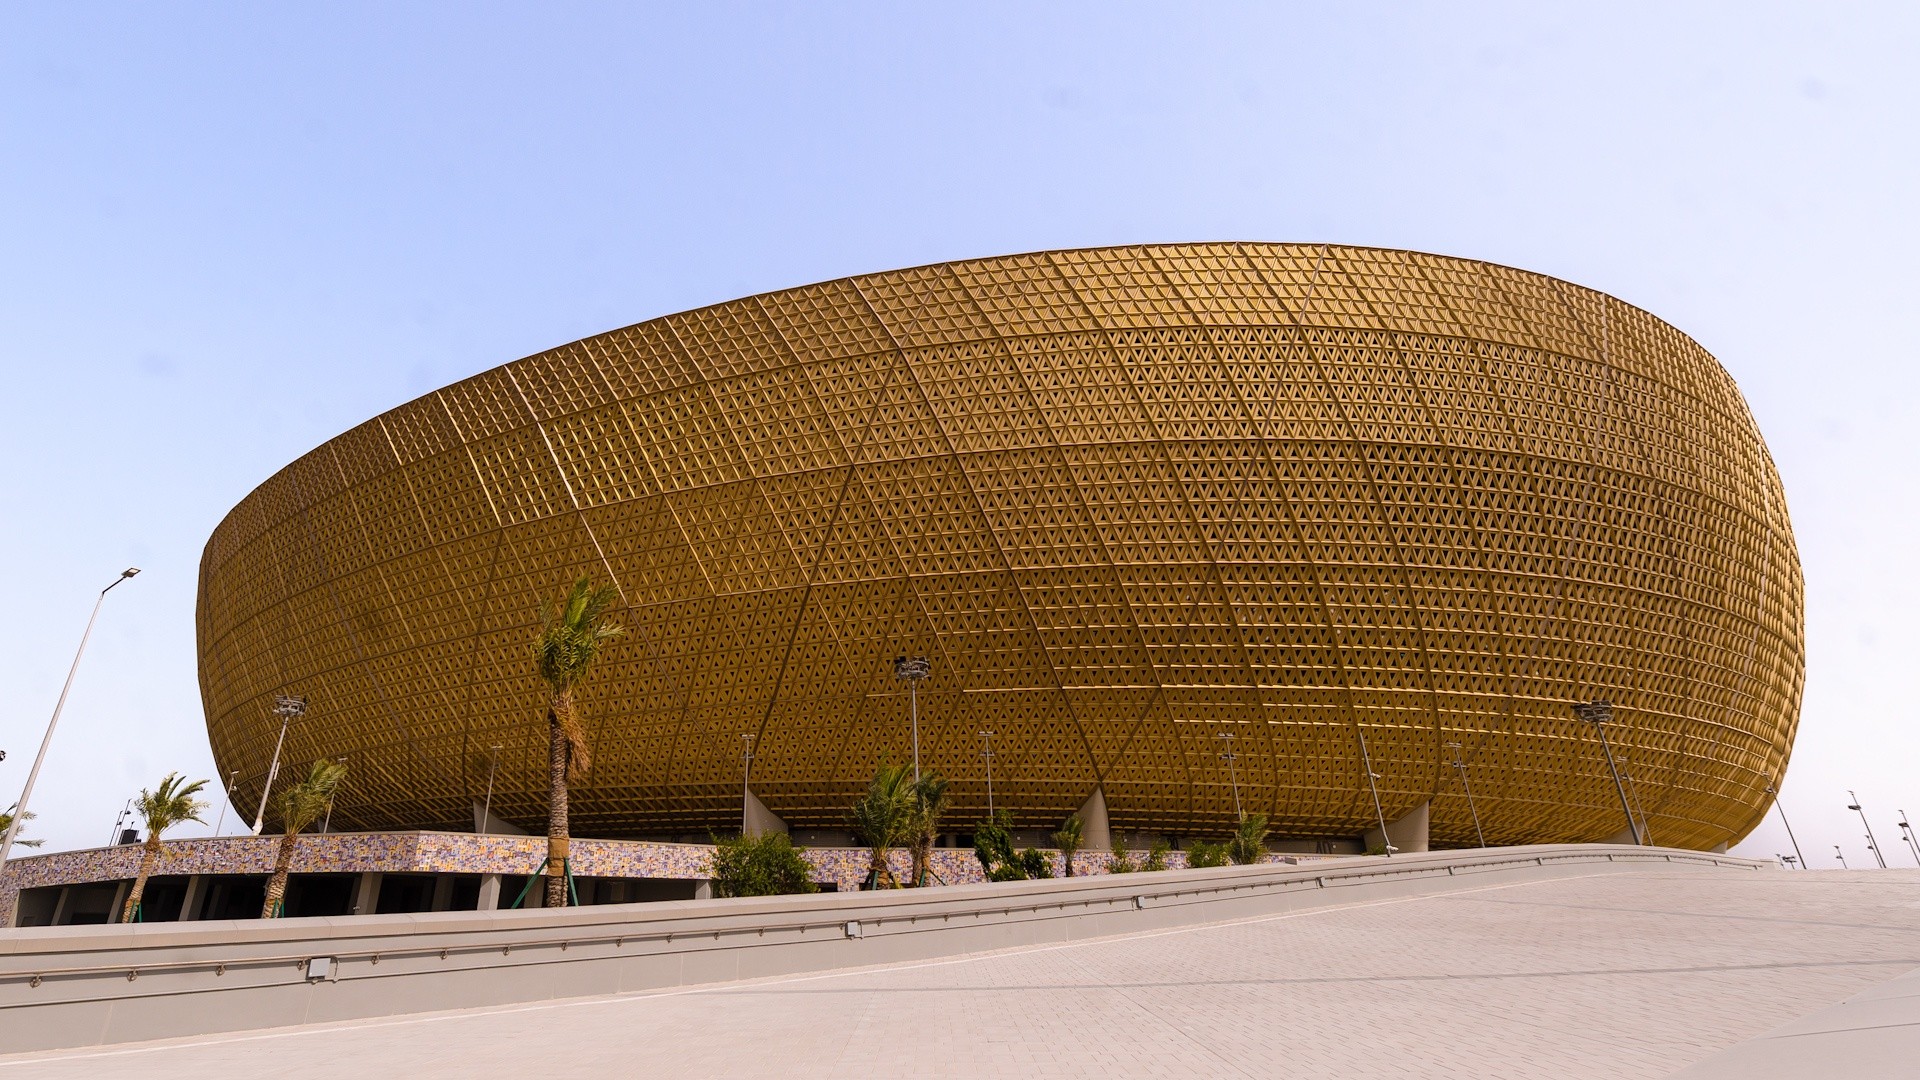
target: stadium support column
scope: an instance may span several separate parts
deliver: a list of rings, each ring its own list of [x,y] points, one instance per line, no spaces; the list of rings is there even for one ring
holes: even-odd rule
[[[1112,839],[1108,811],[1103,789],[1097,785],[1078,812],[1082,825],[1082,850],[1104,853],[1112,848]]]
[[[743,791],[744,798],[743,813],[743,833],[756,835],[772,832],[785,833],[789,832],[788,824],[771,810],[748,788]]]
[[[477,910],[485,911],[498,910],[501,888],[501,874],[482,874],[478,900],[476,906]]]
[[[1427,852],[1429,848],[1430,803],[1423,801],[1402,817],[1386,824],[1384,838],[1379,827],[1368,829],[1363,840],[1363,849],[1368,850],[1383,847],[1385,842],[1391,842],[1395,850],[1402,853]]]

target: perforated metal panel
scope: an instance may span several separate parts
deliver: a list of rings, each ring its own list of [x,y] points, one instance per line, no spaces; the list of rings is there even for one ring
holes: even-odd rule
[[[1216,244],[1057,252],[933,266],[812,285],[655,320],[509,364],[395,409],[317,449],[262,485],[215,530],[202,563],[198,645],[210,736],[221,771],[239,770],[241,804],[257,798],[276,731],[272,695],[306,693],[311,712],[289,737],[290,757],[351,756],[336,827],[460,826],[486,788],[492,745],[501,745],[494,811],[530,827],[543,821],[546,729],[528,647],[543,603],[581,572],[618,584],[630,636],[612,648],[583,695],[596,767],[573,797],[575,831],[590,836],[690,831],[739,821],[743,733],[756,735],[752,789],[795,826],[838,827],[879,757],[906,757],[909,710],[890,658],[922,652],[935,664],[920,696],[923,762],[953,778],[960,822],[985,812],[980,730],[994,731],[995,798],[1028,825],[1051,826],[1101,786],[1116,826],[1189,834],[1225,828],[1235,805],[1220,732],[1233,731],[1241,798],[1292,836],[1354,836],[1374,822],[1357,740],[1365,731],[1390,819],[1430,798],[1436,843],[1474,836],[1446,743],[1461,743],[1489,841],[1597,840],[1623,827],[1598,744],[1569,710],[1577,698],[1614,702],[1614,744],[1658,843],[1706,847],[1746,834],[1789,755],[1803,676],[1801,575],[1777,472],[1727,372],[1683,333],[1606,295],[1513,269],[1416,253],[1323,246]]]

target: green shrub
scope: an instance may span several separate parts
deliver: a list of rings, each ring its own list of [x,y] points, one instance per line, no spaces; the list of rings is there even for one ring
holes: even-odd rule
[[[1233,863],[1245,865],[1259,862],[1266,853],[1265,841],[1268,833],[1266,814],[1254,814],[1241,819],[1235,834],[1227,843],[1228,854]]]
[[[1151,845],[1141,868],[1146,871],[1162,871],[1167,869],[1167,857],[1172,846],[1164,839],[1158,839]]]
[[[811,878],[811,868],[802,857],[802,850],[793,846],[787,833],[769,832],[729,838],[714,837],[713,869],[714,893],[720,897],[762,896],[818,892],[818,887]]]
[[[988,881],[1011,881],[1051,877],[1050,859],[1045,852],[1037,849],[1014,849],[1010,813],[997,810],[992,819],[976,826],[974,836],[974,851]]]
[[[1108,873],[1113,874],[1119,874],[1137,872],[1142,868],[1133,858],[1131,853],[1122,841],[1116,840],[1112,848],[1108,864]]]
[[[1229,861],[1228,844],[1221,842],[1195,841],[1187,846],[1187,865],[1191,868],[1218,867],[1227,865]]]

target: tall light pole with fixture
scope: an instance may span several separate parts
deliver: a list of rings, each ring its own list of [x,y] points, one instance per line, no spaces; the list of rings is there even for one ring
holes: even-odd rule
[[[278,769],[281,751],[288,726],[291,721],[302,716],[306,710],[307,700],[302,696],[278,695],[275,700],[272,712],[283,720],[252,829],[253,835],[259,835],[263,828],[264,812]]]
[[[1810,869],[1802,854],[1783,808],[1776,785],[1770,782],[1764,789],[1767,794],[1774,799],[1775,807],[1779,814],[1785,827],[1795,851],[1795,855],[1802,869]]]
[[[89,618],[78,649],[44,735],[42,742],[19,799],[14,803],[12,820],[0,842],[0,869],[4,867],[20,827],[25,820],[31,795],[79,664],[106,593],[122,582],[140,573],[138,567],[128,567],[119,577],[100,592]]]
[[[1476,831],[1479,847],[1484,849],[1487,845],[1472,795],[1461,752],[1463,746],[1459,743],[1448,743],[1447,746],[1453,750],[1453,764],[1460,777]]]
[[[1836,859],[1841,863],[1843,870],[1850,869],[1847,864],[1842,851],[1839,845],[1834,845],[1834,849],[1836,853]]]
[[[1237,784],[1237,756],[1233,749],[1234,732],[1224,731],[1217,734],[1219,738],[1226,740],[1227,748],[1219,757],[1226,761],[1229,765],[1237,819],[1241,821],[1245,820]]]
[[[1591,702],[1575,703],[1573,707],[1577,719],[1593,725],[1602,744],[1606,759],[1635,845],[1640,846],[1645,844],[1642,832],[1629,804],[1624,786],[1604,731],[1605,724],[1612,720],[1610,703],[1602,698]]]
[[[336,784],[333,794],[329,794],[325,817],[321,832],[330,833],[330,827],[331,813],[340,790],[344,785],[345,774],[343,772],[341,782]],[[335,759],[336,763],[344,767],[348,760],[346,756],[340,756]]]
[[[750,780],[750,767],[753,754],[752,748],[755,737],[753,733],[743,733],[741,737],[743,741],[743,816],[742,836],[747,835],[747,830],[750,823],[747,819],[748,809],[751,805]]]
[[[1859,813],[1865,827],[1870,849],[1872,850],[1881,869],[1887,868],[1884,858],[1881,854],[1873,835],[1870,824],[1857,797],[1853,791],[1849,789],[1849,794],[1851,801],[1847,808]]]
[[[1390,858],[1397,849],[1392,842],[1387,830],[1377,784],[1379,776],[1371,767],[1370,753],[1364,734],[1364,730],[1357,716],[1353,722],[1363,758],[1363,766],[1367,774],[1369,786],[1379,828],[1382,834],[1382,844],[1385,856]]]
[[[237,778],[238,769],[231,771],[226,786],[225,797],[222,802],[213,835],[218,838],[222,833],[224,822],[224,816],[232,800],[234,783]]]
[[[490,748],[490,766],[487,790],[483,806],[483,812],[481,822],[481,830],[490,833],[491,817],[490,813],[491,797],[493,793],[499,754],[503,744],[492,744]]]
[[[987,795],[989,806],[989,822],[994,818],[994,807],[992,781],[992,765],[993,751],[991,745],[991,740],[993,733],[990,729],[979,732],[985,744],[981,755],[985,762]]]
[[[1916,842],[1905,811],[1901,809],[1900,814],[1899,826],[1903,835],[1914,855],[1917,865],[1920,865],[1920,842]]]
[[[930,660],[923,656],[902,656],[894,658],[894,675],[907,682],[910,690],[910,705],[912,720],[912,739],[915,783],[917,787],[921,779],[917,716],[917,684],[930,675],[931,667]]]

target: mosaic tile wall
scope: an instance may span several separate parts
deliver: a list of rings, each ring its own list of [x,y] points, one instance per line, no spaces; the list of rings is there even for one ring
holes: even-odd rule
[[[525,875],[537,870],[545,851],[545,837],[421,832],[306,834],[296,842],[294,873],[432,873]],[[138,871],[142,848],[130,845],[32,856],[11,860],[0,874],[0,927],[10,926],[21,889],[133,879]],[[576,876],[616,878],[705,879],[710,875],[711,846],[611,840],[573,839]],[[271,874],[278,836],[184,839],[167,843],[156,875]],[[866,849],[812,848],[803,851],[817,882],[833,882],[840,891],[855,891],[866,876],[870,858]],[[985,879],[971,849],[935,849],[931,869],[947,885],[978,883]],[[1108,854],[1080,852],[1075,860],[1075,875],[1087,876],[1107,873]],[[911,869],[907,852],[895,851],[890,865],[903,881]],[[1184,852],[1169,852],[1169,868],[1184,867]],[[1294,861],[1311,856],[1272,855],[1269,861]],[[1053,853],[1055,873],[1059,873],[1059,856]]]

